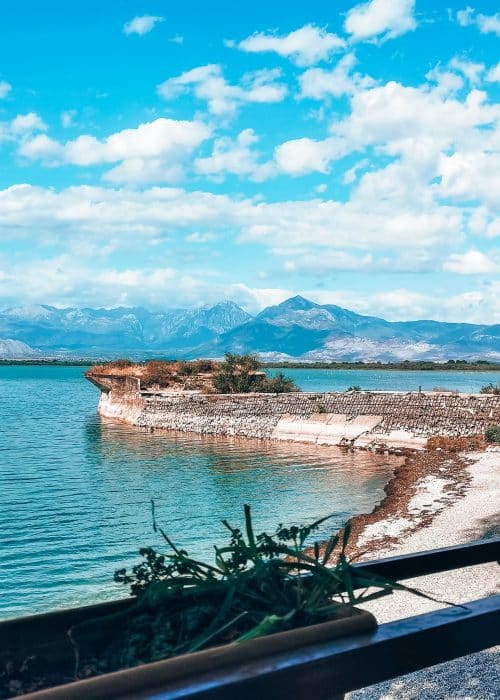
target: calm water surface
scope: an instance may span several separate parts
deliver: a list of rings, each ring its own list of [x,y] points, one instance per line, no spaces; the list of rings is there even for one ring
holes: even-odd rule
[[[478,393],[480,388],[490,383],[496,384],[500,382],[500,372],[442,371],[437,370],[427,371],[365,370],[341,370],[287,369],[274,371],[282,371],[288,376],[292,377],[298,386],[304,391],[344,391],[349,387],[355,385],[367,390],[396,391],[418,391],[419,387],[426,391],[442,388],[468,393]]]
[[[117,597],[125,593],[111,581],[115,569],[138,561],[137,548],[148,545],[163,547],[151,527],[150,500],[155,498],[159,520],[175,541],[197,556],[211,555],[213,541],[221,541],[221,517],[235,524],[242,524],[242,503],[251,503],[258,527],[271,529],[279,522],[305,522],[332,512],[337,514],[319,535],[324,536],[352,514],[372,510],[395,466],[394,458],[360,454],[344,454],[331,448],[295,445],[263,444],[258,442],[143,433],[141,429],[101,420],[96,415],[98,391],[82,378],[82,367],[0,367],[0,479],[1,487],[0,532],[0,617],[4,618]],[[353,383],[368,388],[368,372],[348,372],[335,379],[330,371],[293,371],[299,384],[306,390],[344,389]],[[383,380],[392,375],[392,388],[407,388],[394,383],[395,373],[378,373]],[[424,384],[420,377],[413,379],[406,372],[400,381]],[[471,375],[471,380],[480,386],[490,380]],[[460,375],[444,377],[455,387]]]

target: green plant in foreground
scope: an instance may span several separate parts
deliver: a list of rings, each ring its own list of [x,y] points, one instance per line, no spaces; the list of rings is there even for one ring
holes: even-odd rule
[[[233,528],[226,520],[222,521],[229,533],[229,543],[223,547],[215,547],[215,562],[209,564],[190,557],[187,551],[178,548],[156,522],[153,503],[153,525],[170,547],[171,553],[164,555],[149,547],[139,550],[143,560],[129,571],[122,569],[115,573],[115,581],[127,585],[136,599],[133,605],[125,612],[77,625],[68,632],[77,652],[77,666],[90,668],[95,673],[131,666],[233,641],[239,642],[263,635],[313,624],[351,615],[353,606],[391,593],[395,588],[407,589],[399,584],[354,568],[345,553],[351,528],[347,525],[342,534],[334,534],[320,550],[318,543],[306,550],[307,538],[331,515],[307,525],[286,527],[279,525],[273,534],[255,533],[249,506],[244,505],[245,529]],[[101,640],[110,638],[105,649],[100,648]],[[335,552],[335,564],[330,561]]]

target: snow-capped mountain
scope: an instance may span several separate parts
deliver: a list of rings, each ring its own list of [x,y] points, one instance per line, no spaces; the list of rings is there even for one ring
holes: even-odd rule
[[[266,308],[254,318],[243,325],[228,331],[204,346],[197,349],[195,354],[217,357],[228,351],[239,353],[249,351],[259,353],[263,359],[271,361],[279,359],[284,360],[326,361],[331,360],[362,361],[396,361],[416,359],[436,360],[457,359],[479,359],[500,360],[500,325],[491,326],[430,321],[392,322],[376,317],[361,315],[334,305],[319,305],[300,296],[295,296],[278,305]]]
[[[333,360],[396,361],[416,359],[435,360],[460,359],[484,359],[500,361],[500,325],[480,325],[430,321],[389,322],[381,318],[361,315],[334,305],[320,305],[297,295],[278,305],[268,307],[253,317],[232,301],[227,301],[208,308],[167,310],[159,312],[140,308],[95,309],[85,308],[58,309],[50,306],[33,306],[8,309],[0,313],[0,336],[31,345],[44,354],[55,354],[102,357],[164,355],[188,357],[221,357],[225,351],[258,353],[263,359],[323,361]]]
[[[190,347],[210,341],[217,336],[247,321],[252,317],[232,301],[225,301],[214,306],[187,310],[169,310],[162,312],[153,312],[143,308],[118,308],[112,309],[72,308],[60,309],[46,305],[10,308],[0,312],[0,337],[8,337],[34,346],[47,353],[64,353],[76,355],[112,354],[132,352],[167,352]]]

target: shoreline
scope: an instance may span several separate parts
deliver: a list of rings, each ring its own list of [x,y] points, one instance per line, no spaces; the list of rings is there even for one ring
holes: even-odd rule
[[[355,548],[363,560],[401,555],[498,536],[500,531],[500,452],[498,448],[440,456],[432,467],[432,478],[426,481],[427,488],[418,490],[424,477],[418,467],[412,472],[412,464],[399,468],[404,479],[398,483],[398,474],[388,483],[386,497],[369,516],[361,516],[353,519],[356,532]],[[470,700],[486,700],[496,698],[500,679],[500,646],[444,663],[346,695],[346,700],[443,700],[458,697]],[[498,563],[490,563],[425,576],[405,581],[406,585],[419,589],[439,600],[457,604],[499,593]],[[403,591],[395,591],[392,595],[359,606],[372,612],[381,624],[445,607],[445,602],[434,602]],[[391,532],[391,526],[404,516],[411,521],[410,527]],[[451,481],[447,490],[438,482],[439,488],[432,488],[431,483],[439,479]],[[406,478],[412,481],[409,494],[400,493]]]
[[[434,450],[426,450],[417,452],[407,452],[404,463],[396,468],[393,475],[384,488],[385,496],[370,513],[354,516],[350,519],[351,535],[348,550],[349,555],[361,556],[366,552],[370,552],[380,559],[379,550],[396,546],[402,538],[430,525],[441,510],[455,503],[464,496],[471,480],[467,467],[470,462],[469,452],[450,452]],[[401,450],[388,450],[392,454],[401,454]]]

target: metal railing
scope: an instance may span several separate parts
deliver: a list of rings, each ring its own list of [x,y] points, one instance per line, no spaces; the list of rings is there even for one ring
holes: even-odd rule
[[[198,676],[187,681],[175,682],[158,692],[152,691],[140,696],[156,700],[308,700],[330,700],[342,698],[344,693],[368,686],[462,656],[483,650],[500,643],[500,595],[490,597],[380,625],[377,629],[362,634],[300,648]],[[500,560],[500,538],[486,541],[356,564],[357,568],[369,571],[398,581]]]

